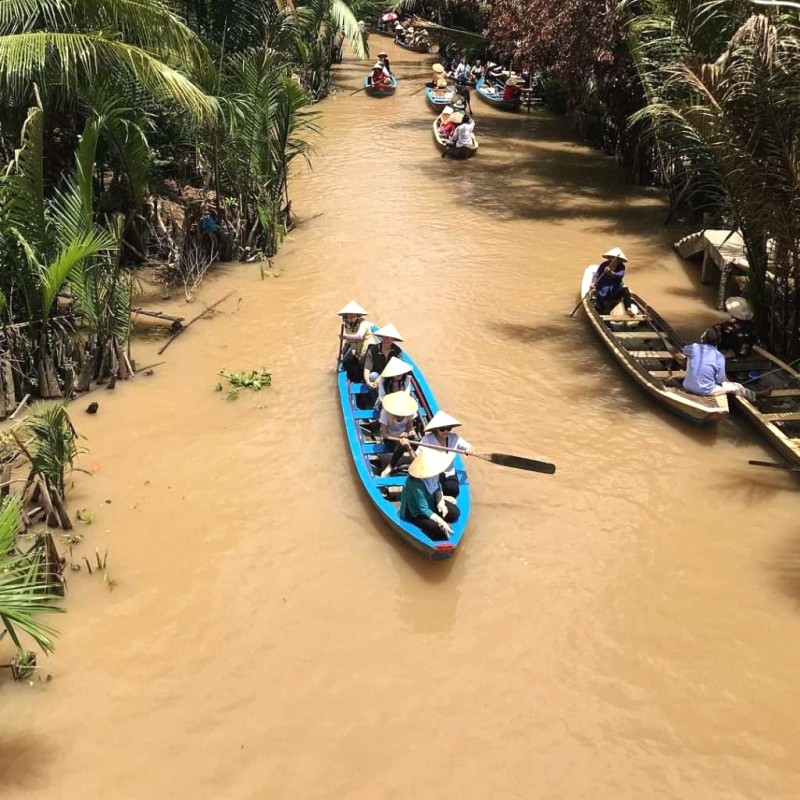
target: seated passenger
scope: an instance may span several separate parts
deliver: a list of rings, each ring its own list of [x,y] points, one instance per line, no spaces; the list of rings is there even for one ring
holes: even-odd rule
[[[444,78],[445,74],[445,70],[442,64],[437,62],[432,65],[432,74],[430,80],[425,84],[429,88],[436,88],[439,80]]]
[[[364,358],[363,367],[363,379],[370,389],[376,392],[378,388],[378,377],[392,357],[400,358],[402,351],[398,343],[404,341],[393,324],[390,323],[372,333],[372,341],[367,348]]]
[[[439,484],[439,476],[453,460],[453,454],[419,448],[413,461],[409,466],[407,478],[403,488],[400,500],[400,516],[405,520],[413,523],[432,539],[448,538],[452,532],[451,524],[458,520],[460,512],[456,505],[444,499]]]
[[[756,339],[753,309],[744,297],[730,297],[725,302],[725,308],[731,315],[730,319],[722,323],[718,323],[713,326],[717,332],[719,339],[718,349],[727,356],[747,356],[751,351]]]
[[[370,77],[370,82],[373,87],[380,90],[390,84],[390,77],[388,72],[382,63],[378,60],[373,67]]]
[[[768,396],[769,390],[754,392],[741,384],[728,381],[725,366],[725,358],[718,349],[719,337],[715,328],[711,327],[703,334],[701,342],[688,345],[682,351],[687,358],[686,375],[683,381],[684,391],[701,396],[715,396],[723,394],[732,394],[743,397],[752,402],[759,396]]]
[[[363,369],[363,363],[368,347],[373,341],[370,322],[366,320],[367,311],[354,301],[351,301],[337,313],[342,319],[342,330],[340,336],[344,343],[341,358],[342,365],[347,373],[348,380],[355,382],[361,380]]]
[[[379,62],[382,64],[389,76],[393,75],[390,64],[388,53],[382,51],[377,54],[378,63]]]
[[[592,280],[592,288],[595,292],[595,306],[600,314],[610,314],[622,299],[626,312],[631,316],[635,316],[638,312],[638,308],[634,305],[628,288],[623,284],[626,268],[627,258],[620,248],[615,247],[603,254],[604,261],[599,265]]]
[[[409,440],[418,438],[414,426],[414,422],[417,415],[418,407],[417,401],[405,391],[400,391],[384,395],[379,419],[380,423],[380,433],[384,443],[395,446],[389,463],[381,474],[387,476],[393,473],[400,465],[402,460],[409,462],[414,455]]]
[[[454,111],[453,106],[446,106],[443,111],[441,119],[443,120],[439,128],[439,132],[442,138],[446,140],[450,138],[455,130],[458,123],[453,119]]]
[[[502,101],[507,102],[513,102],[519,99],[521,92],[518,80],[513,74],[507,80],[503,89]]]
[[[411,365],[397,357],[392,357],[389,361],[384,369],[380,374],[378,388],[378,398],[375,404],[375,409],[380,409],[383,397],[387,394],[403,391],[410,393],[411,385],[411,373],[413,369]]]
[[[475,125],[474,121],[467,115],[456,112],[451,118],[457,119],[459,124],[449,138],[447,147],[441,157],[451,156],[457,158],[464,158],[473,147],[472,135]]]
[[[460,422],[445,412],[439,410],[425,427],[421,443],[453,449],[465,454],[474,452],[471,445],[457,434],[452,432],[453,428],[461,426]],[[460,491],[459,480],[455,469],[452,463],[439,476],[441,487],[444,495],[453,498],[457,498]]]

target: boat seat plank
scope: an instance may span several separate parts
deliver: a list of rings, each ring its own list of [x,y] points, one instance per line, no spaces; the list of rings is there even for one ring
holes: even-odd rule
[[[377,412],[373,409],[353,409],[353,418],[357,420],[368,420],[377,419]]]
[[[670,337],[665,333],[654,331],[611,331],[612,335],[616,338],[634,339],[638,338],[643,339],[656,339],[669,340]]]
[[[673,370],[672,372],[665,370],[653,370],[648,372],[652,377],[657,378],[666,379],[672,377],[678,379],[684,378],[687,374],[685,370]]]
[[[800,412],[779,412],[775,413],[769,413],[761,414],[760,417],[764,422],[787,422],[800,421]]]
[[[647,316],[641,315],[630,316],[626,314],[624,315],[616,315],[611,314],[607,315],[598,315],[601,320],[613,322],[640,322],[649,320]]]
[[[401,487],[405,485],[407,476],[405,475],[398,476],[380,477],[375,480],[375,485],[379,487]]]
[[[361,445],[362,452],[366,455],[385,454],[389,454],[393,452],[394,448],[382,442],[366,442]]]
[[[363,383],[350,383],[350,394],[363,394],[368,392],[369,388]]]
[[[800,388],[788,388],[784,389],[773,389],[769,396],[770,398],[779,397],[796,397],[800,396]]]
[[[639,360],[655,359],[662,360],[672,360],[680,358],[684,358],[682,354],[666,351],[631,350],[626,352],[632,357]]]

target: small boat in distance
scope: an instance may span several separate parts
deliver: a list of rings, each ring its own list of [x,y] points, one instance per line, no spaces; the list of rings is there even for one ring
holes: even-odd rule
[[[353,383],[348,380],[346,371],[340,367],[336,378],[348,445],[359,479],[373,504],[392,530],[414,548],[435,561],[451,557],[462,540],[470,517],[470,487],[462,456],[457,454],[453,463],[460,485],[458,500],[460,518],[452,524],[452,535],[439,539],[431,539],[422,529],[400,517],[399,510],[400,494],[407,477],[403,475],[382,477],[381,473],[394,448],[375,438],[373,431],[378,415],[374,408],[360,408],[359,398],[369,392],[364,383]],[[424,427],[439,409],[431,390],[418,368],[407,354],[403,352],[402,359],[413,366],[411,392],[419,404],[419,416]]]
[[[384,84],[383,88],[377,88],[372,85],[372,77],[370,72],[365,78],[364,83],[364,87],[367,94],[376,97],[385,97],[393,95],[397,88],[398,83],[397,79],[393,76],[390,77],[387,84]]]
[[[504,101],[502,90],[495,89],[486,85],[484,77],[480,77],[476,83],[475,88],[477,93],[484,102],[501,110],[512,112],[517,111],[521,105],[521,98],[518,98],[513,101]]]
[[[662,406],[681,417],[696,424],[716,423],[729,414],[727,395],[700,396],[684,391],[680,386],[680,381],[685,375],[685,358],[682,352],[684,343],[671,328],[640,296],[632,294],[633,301],[638,308],[637,316],[631,317],[625,313],[620,302],[608,315],[600,315],[590,295],[590,288],[597,265],[590,265],[584,272],[581,284],[582,304],[590,323],[616,360],[634,381]]]
[[[430,49],[430,44],[426,42],[419,44],[412,45],[405,43],[395,36],[395,44],[405,49],[418,53],[428,53]]]
[[[426,87],[425,92],[426,100],[429,106],[437,113],[441,113],[442,109],[453,101],[455,93],[453,89],[449,87],[445,89]]]

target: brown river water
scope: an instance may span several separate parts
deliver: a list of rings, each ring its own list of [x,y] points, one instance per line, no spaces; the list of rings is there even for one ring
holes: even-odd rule
[[[70,589],[57,650],[31,686],[0,678],[0,797],[9,798],[488,798],[724,800],[798,797],[800,791],[796,664],[800,661],[800,494],[790,475],[747,467],[747,459],[773,457],[738,419],[701,431],[658,411],[616,368],[580,313],[570,320],[584,266],[610,246],[621,245],[630,258],[629,283],[688,337],[716,318],[712,287],[698,286],[698,265],[681,263],[670,247],[682,230],[664,228],[665,206],[658,194],[627,185],[613,160],[578,144],[563,121],[543,111],[504,116],[475,100],[481,151],[471,162],[441,161],[431,138],[432,113],[415,90],[427,74],[425,59],[390,46],[401,85],[395,98],[356,96],[366,65],[346,61],[337,74],[338,92],[319,107],[324,128],[310,172],[303,170],[291,188],[299,224],[264,281],[252,264],[217,269],[193,306],[165,303],[188,317],[233,290],[215,318],[198,322],[172,345],[154,376],[95,393],[101,412],[90,418],[77,402],[73,416],[90,449],[70,497],[70,509],[88,508],[95,517],[73,559],[107,549],[111,592],[98,574],[70,573]],[[374,321],[396,323],[444,408],[464,420],[464,435],[478,448],[545,457],[559,465],[553,477],[470,462],[474,504],[470,529],[454,560],[430,564],[392,536],[356,482],[333,387],[338,308],[353,297],[367,307]],[[229,402],[213,391],[218,370],[263,367],[274,375],[274,387]],[[155,342],[142,341],[134,348],[140,364],[157,360]]]

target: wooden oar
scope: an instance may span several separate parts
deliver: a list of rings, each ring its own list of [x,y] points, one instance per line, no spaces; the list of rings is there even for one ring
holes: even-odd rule
[[[572,317],[583,304],[584,302],[590,295],[594,289],[594,286],[592,286],[587,293],[583,296],[579,302],[570,314],[569,316]]]
[[[351,92],[349,96],[352,96],[366,90],[367,86],[365,86],[355,91]]]
[[[422,446],[431,449],[473,456],[492,463],[512,468],[548,474],[555,474],[556,466],[551,463],[503,453],[481,453],[477,452],[465,453],[457,449],[413,441],[409,441],[410,446]]]
[[[742,386],[743,385],[759,380],[762,378],[777,372],[785,371],[785,367],[782,366],[777,368],[761,374],[755,377],[742,382]],[[793,367],[800,363],[800,359],[797,359],[786,366]]]
[[[755,460],[749,460],[747,464],[757,466],[771,468],[794,472],[800,472],[800,467],[795,467],[778,463]]]
[[[340,330],[340,339],[338,355],[337,360],[337,369],[341,365],[344,342],[343,336],[344,330],[344,323],[342,323]]]
[[[413,92],[410,96],[415,96],[426,88],[428,88],[427,86],[423,85],[421,88]]]

